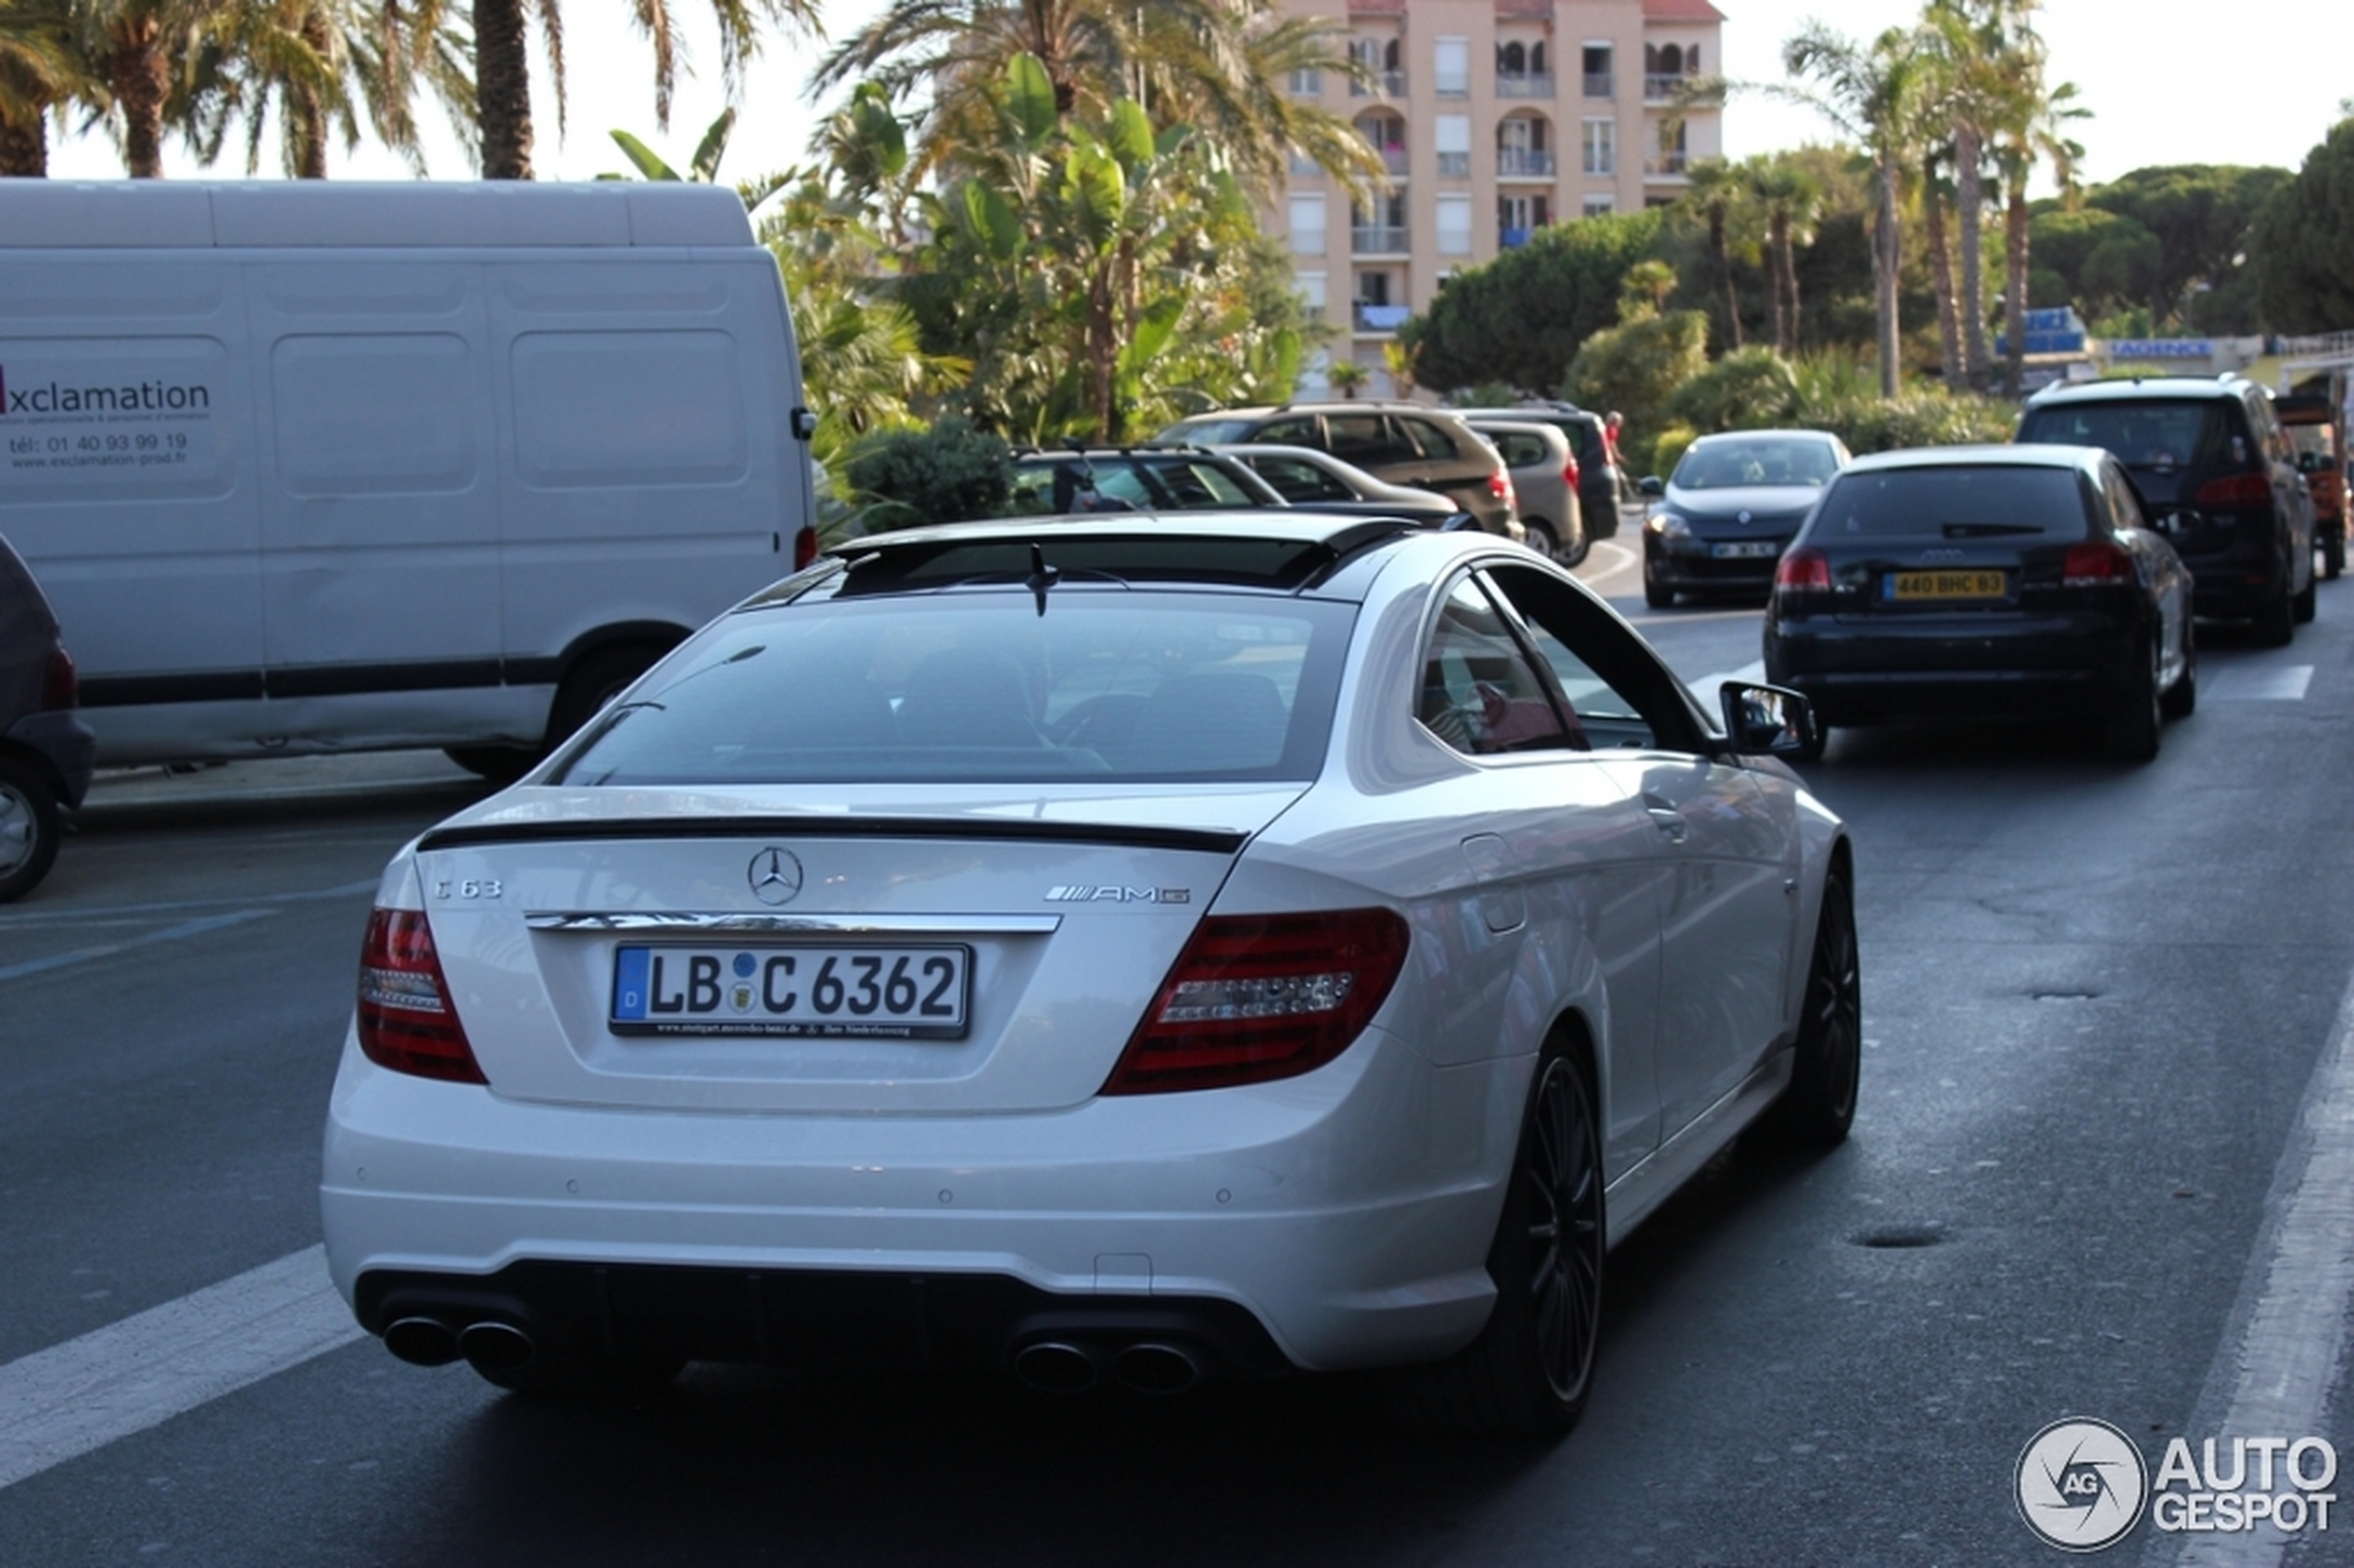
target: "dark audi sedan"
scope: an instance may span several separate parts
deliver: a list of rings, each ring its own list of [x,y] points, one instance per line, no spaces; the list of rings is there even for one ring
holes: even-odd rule
[[[1810,696],[1819,716],[1815,745],[1829,727],[1946,715],[2083,716],[2100,720],[2107,751],[2123,760],[2146,760],[2158,752],[2161,719],[2189,714],[2196,699],[2190,575],[2166,539],[2149,528],[2142,499],[2117,460],[2098,449],[2056,445],[1924,449],[1861,458],[1834,480],[1780,562],[1764,626],[1767,679]]]

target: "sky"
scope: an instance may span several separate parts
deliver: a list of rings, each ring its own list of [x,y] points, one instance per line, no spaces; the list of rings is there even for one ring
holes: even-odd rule
[[[2141,166],[2187,162],[2297,165],[2335,121],[2341,100],[2354,94],[2354,22],[2343,15],[2348,0],[2316,0],[2258,26],[2215,26],[2216,11],[2187,0],[2046,0],[2042,28],[2051,46],[2052,79],[2073,82],[2095,116],[2074,128],[2086,151],[2082,176],[2097,183]],[[628,167],[607,130],[630,130],[683,170],[704,129],[726,105],[707,6],[676,6],[688,48],[668,132],[655,125],[649,51],[630,26],[623,0],[567,0],[568,128],[560,137],[544,63],[535,57],[535,169],[542,179],[585,179]],[[723,176],[741,179],[799,162],[819,112],[805,103],[801,87],[821,46],[786,33],[771,38],[751,71]],[[1779,81],[1779,44],[1811,18],[1860,40],[1918,16],[1917,0],[1715,0],[1724,13],[1723,66],[1734,81]],[[1805,109],[1738,95],[1726,110],[1725,148],[1731,158],[1833,139],[1829,127]],[[95,134],[51,147],[53,177],[120,178],[121,165],[110,143]],[[365,143],[358,153],[330,152],[330,174],[342,178],[407,179],[406,164],[383,147]],[[430,107],[421,105],[432,175],[460,179],[472,173]],[[878,10],[880,0],[821,0],[829,31],[840,37]],[[180,178],[207,173],[175,145],[167,155],[168,173]],[[241,143],[209,172],[219,179],[243,176]],[[2302,44],[2285,19],[2301,14],[2320,32]],[[276,147],[269,145],[259,173],[277,176]],[[2310,46],[2334,31],[2339,48]]]

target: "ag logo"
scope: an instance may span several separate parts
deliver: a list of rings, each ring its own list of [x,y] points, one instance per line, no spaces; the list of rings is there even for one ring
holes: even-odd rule
[[[2016,1500],[2021,1518],[2037,1536],[2053,1547],[2074,1552],[2099,1551],[2122,1539],[2139,1521],[2149,1490],[2146,1465],[2137,1447],[2117,1427],[2096,1420],[2076,1418],[2056,1422],[2038,1432],[2020,1454],[2015,1475]]]

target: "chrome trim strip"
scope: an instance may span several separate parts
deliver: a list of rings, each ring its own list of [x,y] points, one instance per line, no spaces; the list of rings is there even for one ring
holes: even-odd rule
[[[846,935],[870,933],[952,937],[964,934],[1039,935],[1054,933],[1061,922],[1060,915],[854,915],[837,916],[658,912],[526,912],[524,922],[530,929],[563,931],[639,931]]]

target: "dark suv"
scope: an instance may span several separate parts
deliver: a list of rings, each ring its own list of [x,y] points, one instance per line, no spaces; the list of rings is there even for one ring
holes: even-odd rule
[[[1545,400],[1509,407],[1455,411],[1475,428],[1487,419],[1550,424],[1562,430],[1569,439],[1579,468],[1579,499],[1588,538],[1612,538],[1619,527],[1619,497],[1628,491],[1622,473],[1611,461],[1601,416],[1563,400]]]
[[[0,904],[19,897],[41,880],[54,861],[62,829],[61,808],[78,807],[92,777],[95,738],[76,714],[77,685],[74,665],[59,642],[59,625],[28,568],[4,537],[0,539]]]
[[[2053,386],[2031,398],[2016,440],[2105,448],[2124,464],[2140,493],[2152,527],[2166,537],[2196,577],[2195,606],[2200,615],[2250,618],[2261,640],[2276,646],[2290,641],[2296,622],[2312,619],[2315,605],[2314,510],[2292,447],[2265,391],[2242,377],[2157,377]]]
[[[1510,481],[1498,451],[1455,414],[1412,403],[1346,401],[1228,410],[1193,416],[1171,424],[1154,436],[1154,445],[1274,444],[1305,447],[1325,451],[1391,483],[1441,492],[1476,518],[1485,531],[1510,536],[1516,509]]]

